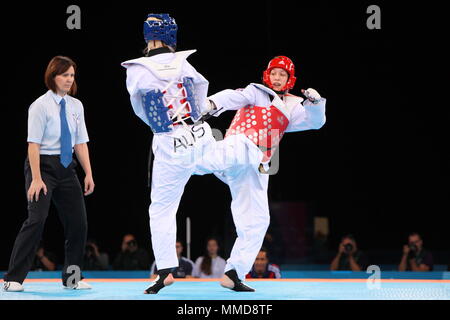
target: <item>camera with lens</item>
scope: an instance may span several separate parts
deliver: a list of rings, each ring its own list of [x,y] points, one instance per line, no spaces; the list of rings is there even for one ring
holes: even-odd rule
[[[348,243],[344,245],[345,252],[348,254],[349,253],[353,250],[353,245],[350,243]]]
[[[131,240],[127,242],[126,243],[129,248],[133,248],[137,247],[137,242],[135,240]]]
[[[409,259],[415,258],[418,250],[417,246],[414,244],[410,244],[408,245],[410,249],[408,256]]]

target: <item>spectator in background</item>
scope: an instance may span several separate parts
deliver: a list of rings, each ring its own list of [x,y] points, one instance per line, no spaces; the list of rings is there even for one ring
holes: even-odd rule
[[[256,258],[253,266],[250,272],[246,275],[246,279],[255,278],[281,278],[281,274],[280,269],[278,265],[269,263],[269,258],[267,249],[262,247],[259,252]]]
[[[44,249],[44,246],[42,242],[41,242],[36,253],[31,269],[33,271],[52,271],[56,270],[56,255]]]
[[[91,239],[87,241],[85,252],[84,261],[84,270],[107,270],[109,267],[109,258],[108,254],[100,251],[97,243],[95,239]]]
[[[358,250],[357,244],[355,238],[350,234],[342,237],[336,257],[333,260],[330,267],[331,270],[342,270],[361,271],[366,269],[368,264],[366,255],[362,251]]]
[[[264,247],[269,253],[270,251],[270,256],[271,262],[278,264],[282,263],[284,256],[283,248],[281,240],[281,236],[279,234],[275,235],[275,228],[270,228],[273,229],[269,232],[266,232],[266,234],[263,241],[262,247]]]
[[[408,244],[403,246],[403,253],[399,267],[399,271],[433,271],[433,257],[430,251],[424,249],[422,237],[418,233],[414,232],[409,235],[408,240]]]
[[[143,249],[138,247],[138,245],[134,235],[128,234],[123,237],[121,252],[117,256],[113,264],[113,270],[149,270],[150,265],[150,261],[148,253]]]
[[[193,276],[197,278],[221,278],[223,274],[226,265],[226,261],[218,255],[219,246],[218,241],[214,238],[209,238],[207,241],[207,254],[198,258],[195,263],[193,271]]]
[[[183,251],[184,249],[183,245],[181,241],[177,241],[176,244],[176,251],[178,259],[179,266],[175,268],[172,272],[173,277],[176,278],[192,278],[192,274],[194,266],[194,265],[193,261],[182,256]],[[157,274],[156,261],[153,263],[151,267],[151,278],[156,278]]]

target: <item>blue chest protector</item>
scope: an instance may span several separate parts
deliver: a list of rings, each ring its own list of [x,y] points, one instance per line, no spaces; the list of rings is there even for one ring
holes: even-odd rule
[[[164,100],[164,94],[159,90],[151,90],[142,96],[142,104],[150,126],[153,133],[165,133],[173,131],[173,122],[169,114],[169,109]],[[186,96],[179,96],[187,101],[186,102],[183,107],[187,107],[191,117],[194,121],[198,121],[202,115],[199,106],[198,99],[195,93],[193,79],[186,76],[183,80],[182,84],[185,89]]]
[[[142,97],[144,109],[150,125],[151,129],[154,133],[159,133],[168,132],[172,131],[173,123],[169,118],[168,109],[165,105],[163,101],[163,93],[159,90],[152,90],[143,95]]]

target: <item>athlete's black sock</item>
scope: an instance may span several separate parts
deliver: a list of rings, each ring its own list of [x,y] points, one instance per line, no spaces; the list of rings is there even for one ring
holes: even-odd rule
[[[172,268],[167,268],[169,269],[165,269],[159,270],[157,271],[158,277],[154,284],[145,290],[145,293],[148,294],[157,294],[164,286],[165,288],[164,281],[164,280],[168,277],[172,270]]]

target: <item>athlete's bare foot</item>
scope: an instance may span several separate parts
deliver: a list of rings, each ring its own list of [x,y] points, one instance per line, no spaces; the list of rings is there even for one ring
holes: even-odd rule
[[[232,269],[226,272],[225,273],[221,280],[220,284],[224,287],[235,291],[242,292],[254,292],[255,290],[242,282],[238,277],[236,271]]]
[[[224,274],[220,282],[221,286],[229,289],[233,289],[234,287],[234,283],[228,276]]]
[[[164,286],[168,286],[174,283],[175,280],[174,279],[172,275],[173,274],[169,274],[163,282],[164,284]]]

